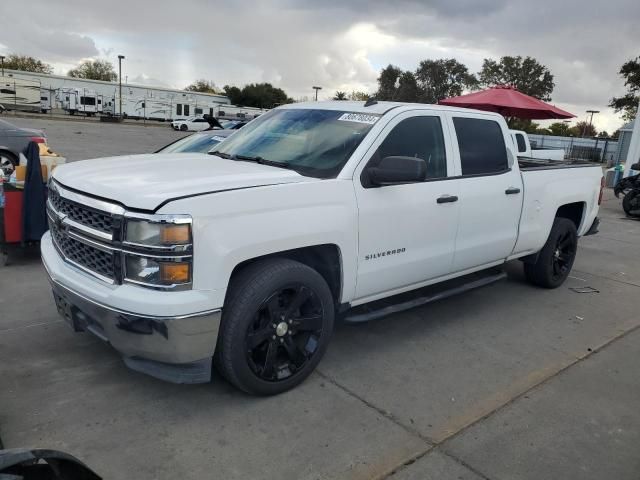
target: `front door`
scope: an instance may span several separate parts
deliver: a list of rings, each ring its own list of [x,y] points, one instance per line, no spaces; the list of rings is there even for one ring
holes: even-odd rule
[[[365,159],[356,171],[354,179],[359,213],[359,250],[356,300],[371,299],[376,296],[447,274],[451,271],[458,218],[457,183],[448,179],[453,169],[452,150],[445,120],[438,112],[419,110],[400,114],[388,124],[369,150]],[[388,156],[409,156],[423,159],[427,165],[427,181],[416,183],[366,188],[362,180],[362,170]]]

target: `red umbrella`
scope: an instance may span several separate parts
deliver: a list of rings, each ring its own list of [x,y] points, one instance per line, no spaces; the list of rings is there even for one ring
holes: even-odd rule
[[[527,119],[563,119],[575,117],[575,115],[520,92],[516,88],[509,86],[497,86],[486,90],[456,97],[452,97],[438,102],[442,105],[457,106],[495,112],[499,113],[506,117],[515,117]]]

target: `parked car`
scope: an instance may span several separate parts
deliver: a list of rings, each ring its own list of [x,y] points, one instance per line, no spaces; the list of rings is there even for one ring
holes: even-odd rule
[[[208,130],[197,133],[179,139],[167,145],[154,153],[207,153],[216,145],[232,134],[237,130]]]
[[[0,120],[0,169],[3,175],[8,176],[14,171],[15,167],[19,162],[19,154],[25,150],[30,141],[38,143],[46,143],[46,134],[41,130],[18,127],[4,120]]]
[[[236,130],[241,128],[249,122],[245,120],[221,120],[220,122],[223,128],[225,129],[229,129]]]
[[[511,134],[516,147],[518,156],[538,159],[563,161],[565,157],[565,153],[564,149],[545,148],[537,149],[531,148],[530,141],[527,133],[523,131],[511,130]]]
[[[174,130],[189,131],[200,131],[208,129],[210,126],[209,122],[205,119],[201,117],[190,117],[188,118],[171,122],[171,125]]]
[[[478,272],[495,269],[514,259],[522,260],[526,277],[533,285],[555,289],[567,279],[577,253],[578,237],[597,232],[597,216],[603,188],[601,167],[587,162],[519,162],[507,123],[499,114],[460,108],[418,104],[337,101],[290,104],[276,108],[254,120],[215,148],[213,154],[143,155],[72,163],[55,169],[49,191],[48,210],[50,230],[41,241],[42,258],[52,284],[58,310],[74,329],[91,331],[119,351],[128,367],[175,383],[209,382],[213,363],[234,386],[253,394],[276,394],[297,386],[312,372],[327,349],[337,315],[353,322],[375,318],[479,285]],[[442,291],[434,297],[424,296],[419,288],[438,283]],[[457,279],[456,288],[441,282]]]

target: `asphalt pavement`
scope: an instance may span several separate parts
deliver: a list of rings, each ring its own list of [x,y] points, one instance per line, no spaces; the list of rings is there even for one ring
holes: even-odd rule
[[[601,234],[581,239],[575,267],[567,283],[554,291],[535,288],[525,282],[519,262],[508,265],[508,279],[446,300],[358,326],[338,325],[328,352],[315,373],[297,389],[277,397],[257,398],[240,393],[217,376],[211,384],[190,386],[168,384],[128,370],[116,353],[89,334],[75,334],[58,316],[38,254],[14,257],[12,265],[0,268],[0,435],[6,447],[43,447],[63,450],[78,457],[107,479],[200,479],[204,478],[253,479],[529,479],[640,479],[640,317],[635,299],[640,293],[640,222],[625,218],[619,202],[608,190],[601,211]],[[72,160],[108,155],[152,151],[181,134],[158,128],[51,121],[44,123],[52,147]],[[25,119],[23,126],[41,124]]]

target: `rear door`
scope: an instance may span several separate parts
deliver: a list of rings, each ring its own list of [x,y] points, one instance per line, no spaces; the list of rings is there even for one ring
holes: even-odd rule
[[[358,271],[356,293],[356,299],[369,298],[448,274],[451,270],[458,219],[458,205],[455,201],[458,184],[448,179],[453,173],[453,151],[446,118],[439,112],[423,110],[401,113],[391,120],[372,145],[353,176],[358,207],[359,241]],[[368,166],[373,166],[383,158],[390,156],[407,156],[424,159],[427,167],[427,180],[423,182],[375,187],[369,187],[363,182],[362,171]]]
[[[459,193],[459,222],[453,266],[453,271],[458,272],[505,259],[512,251],[516,242],[522,205],[522,179],[515,163],[515,156],[512,150],[513,146],[508,130],[502,128],[494,117],[477,114],[460,115],[450,114],[451,126],[454,133],[458,175],[456,181]]]

